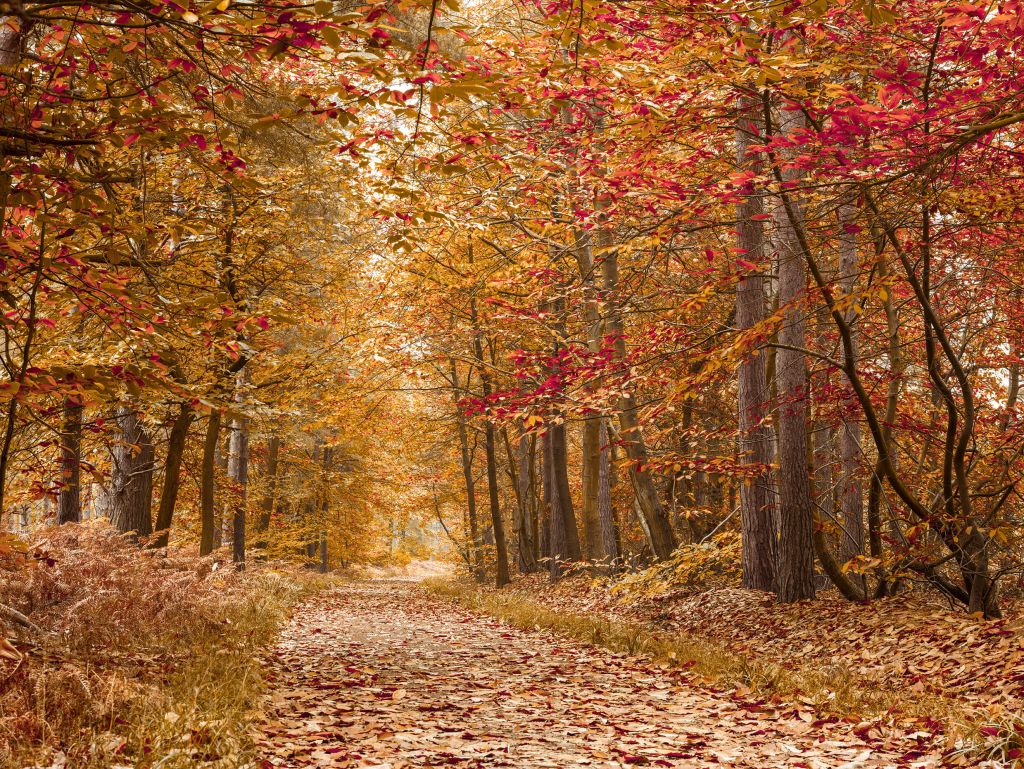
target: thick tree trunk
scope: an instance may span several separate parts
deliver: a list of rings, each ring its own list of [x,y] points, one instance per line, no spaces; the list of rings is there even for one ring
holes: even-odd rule
[[[531,478],[532,472],[529,436],[525,432],[521,432],[516,444],[516,460],[518,467],[517,479],[518,488],[519,518],[517,522],[518,552],[517,566],[521,574],[528,574],[537,571],[536,550],[534,539],[535,526],[532,519],[535,505],[531,505]]]
[[[212,552],[214,548],[217,529],[215,511],[216,466],[216,455],[220,431],[221,415],[215,408],[210,414],[205,437],[202,460],[201,483],[201,524],[200,555],[206,555]]]
[[[133,407],[123,406],[118,409],[117,421],[122,432],[113,450],[113,468],[111,484],[111,522],[122,533],[132,533],[136,536],[147,537],[152,533],[152,498],[154,459],[154,448],[149,435]]]
[[[776,578],[777,600],[785,603],[814,597],[813,513],[808,456],[808,374],[804,349],[806,341],[803,301],[806,293],[806,267],[795,226],[802,226],[802,219],[794,224],[781,204],[775,211],[776,236],[779,265],[779,304],[783,311],[783,325],[779,332],[779,347],[777,355],[779,472],[778,476],[780,524]],[[803,127],[803,117],[794,110],[783,110],[779,124],[781,134],[791,134]],[[781,172],[785,183],[798,182],[802,173],[788,168]],[[796,195],[789,194],[796,217],[803,216]]]
[[[738,371],[738,428],[741,465],[752,468],[751,476],[744,478],[740,489],[740,515],[742,538],[742,585],[751,589],[772,591],[775,586],[776,538],[775,527],[774,492],[771,471],[774,440],[767,420],[769,395],[765,372],[765,356],[755,347],[740,363]],[[742,259],[753,265],[752,272],[741,277],[737,285],[736,302],[736,324],[741,333],[760,325],[765,319],[765,294],[764,287],[765,241],[762,222],[763,206],[761,197],[749,183],[743,191],[744,197],[736,207],[737,225],[737,242]],[[760,164],[750,158],[748,148],[752,143],[762,141],[763,121],[756,119],[757,107],[748,97],[740,100],[740,116],[736,131],[737,166],[740,171],[757,168]]]
[[[547,511],[545,522],[546,555],[549,559],[549,574],[552,581],[557,580],[562,574],[567,548],[565,525],[565,517],[562,510],[562,499],[560,487],[555,473],[556,457],[555,440],[553,435],[554,425],[549,426],[543,437],[543,471],[544,495]]]
[[[577,561],[581,558],[581,548],[570,484],[568,470],[567,433],[565,423],[553,424],[549,429],[551,440],[553,482],[558,495],[558,506],[561,516],[561,534],[564,543],[561,551],[564,560]]]
[[[153,542],[153,547],[163,547],[167,545],[179,488],[180,472],[189,429],[194,417],[194,412],[189,404],[184,402],[179,405],[179,410],[171,429],[168,443],[163,484],[155,529],[157,534]]]
[[[61,435],[61,483],[58,501],[57,519],[59,525],[82,521],[81,500],[81,444],[84,407],[78,400],[70,397],[63,402],[63,425]]]

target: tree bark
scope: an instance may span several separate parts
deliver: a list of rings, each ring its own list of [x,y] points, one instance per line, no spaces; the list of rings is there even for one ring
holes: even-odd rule
[[[597,515],[602,558],[609,570],[614,569],[619,556],[617,535],[611,495],[611,481],[612,471],[608,446],[608,432],[606,418],[600,417],[598,421],[598,437],[599,451],[597,493]]]
[[[647,467],[649,460],[646,446],[637,415],[638,407],[632,392],[624,390],[618,399],[617,412],[621,437],[630,465],[629,470],[644,523],[644,530],[653,553],[657,559],[664,559],[670,556],[676,545],[676,539],[652,478]],[[617,296],[619,288],[618,258],[617,249],[607,247],[603,252],[601,268],[606,302],[604,315],[607,335],[613,339],[613,357],[616,364],[623,365],[626,360],[625,332],[621,309]]]
[[[483,567],[480,543],[478,519],[472,461],[469,444],[467,427],[459,406],[459,379],[456,361],[452,356],[450,364],[457,430],[459,439],[462,468],[467,498],[467,514],[470,532],[470,550],[476,578],[481,580],[483,576]]]
[[[485,449],[487,468],[488,491],[496,558],[495,584],[499,589],[510,581],[506,540],[500,506],[497,471],[494,422],[488,417],[485,422]],[[484,357],[482,342],[482,333],[478,325],[478,316],[475,298],[470,299],[470,312],[473,329],[473,342],[475,355],[478,363],[483,401],[487,402],[492,390],[490,375]]]
[[[536,506],[530,503],[533,491],[531,482],[532,466],[529,435],[522,431],[517,442],[516,456],[518,467],[517,481],[519,486],[520,512],[518,531],[519,546],[518,559],[518,568],[523,575],[537,571],[536,546],[534,535],[536,527],[533,520]]]
[[[776,578],[777,600],[786,603],[814,597],[813,511],[808,460],[808,379],[805,352],[805,324],[802,304],[806,291],[806,266],[795,228],[802,225],[802,209],[794,195],[790,194],[791,205],[798,220],[795,224],[781,205],[774,211],[779,265],[779,303],[783,313],[783,324],[779,332],[779,349],[777,354],[779,475],[778,480],[780,502],[779,515],[780,524]],[[803,127],[804,117],[794,110],[783,110],[779,122],[780,133],[789,136]],[[799,182],[802,172],[787,168],[780,173],[785,184]]]
[[[582,451],[582,481],[581,520],[583,531],[583,557],[588,561],[595,562],[605,560],[605,556],[601,535],[598,506],[600,474],[601,450],[600,434],[601,430],[601,417],[589,417],[583,422],[581,447]]]
[[[202,461],[201,484],[201,526],[200,555],[209,555],[215,547],[215,538],[217,529],[215,512],[216,456],[220,431],[221,415],[215,408],[210,414],[205,437]]]
[[[860,423],[851,418],[857,407],[855,396],[848,403],[849,419],[845,419],[840,426],[840,510],[842,519],[843,533],[840,546],[840,561],[846,563],[864,552],[865,536],[863,489],[860,473],[862,454]],[[840,287],[844,294],[851,295],[855,287],[858,265],[857,240],[854,228],[856,209],[852,204],[844,203],[839,210],[840,238]],[[847,322],[850,328],[851,355],[856,359],[859,343],[855,309],[851,306],[847,311]]]
[[[240,414],[233,420],[228,461],[228,476],[233,484],[233,510],[232,555],[233,561],[240,567],[244,565],[246,553],[246,530],[249,442],[248,420]],[[247,368],[239,372],[234,402],[240,409],[246,398],[245,388],[248,383]]]
[[[742,585],[747,588],[771,592],[775,586],[776,541],[773,481],[771,471],[774,440],[767,420],[769,396],[765,372],[765,356],[755,347],[741,362],[738,369],[738,422],[740,462],[742,466],[752,468],[750,476],[743,478],[740,490],[740,514],[742,545]],[[744,198],[736,205],[737,227],[737,243],[743,259],[753,265],[752,272],[739,278],[736,295],[736,323],[740,333],[759,326],[765,319],[764,265],[766,256],[763,224],[759,217],[763,214],[762,198],[749,182],[743,191]],[[745,95],[740,101],[740,115],[736,131],[737,169],[759,171],[760,164],[749,156],[749,146],[762,139],[763,121],[757,119],[757,106]]]
[[[117,421],[121,431],[118,442],[113,449],[113,469],[111,483],[111,521],[120,533],[132,533],[136,537],[147,537],[152,534],[152,498],[154,459],[154,448],[149,435],[134,408],[130,406],[121,406],[117,412]]]
[[[568,544],[566,540],[565,517],[562,508],[563,500],[562,493],[555,469],[557,462],[554,432],[557,426],[550,424],[543,437],[543,471],[544,494],[547,510],[545,522],[546,542],[546,554],[549,559],[549,576],[552,581],[559,579],[563,571],[563,564],[567,559]]]
[[[572,500],[568,469],[567,432],[565,422],[550,426],[553,480],[558,495],[562,535],[564,542],[562,551],[564,559],[577,562],[582,556],[579,534],[576,522],[574,505]]]
[[[320,573],[326,573],[329,568],[329,562],[327,529],[330,510],[331,490],[331,476],[334,460],[334,446],[325,446],[323,451],[322,462],[320,505],[320,537],[319,541],[320,563]]]
[[[179,406],[179,412],[171,428],[168,443],[163,484],[158,511],[156,526],[157,535],[153,542],[153,547],[163,547],[167,545],[179,488],[180,472],[189,429],[194,418],[194,413],[189,403],[182,402]]]
[[[279,460],[281,443],[280,437],[276,433],[270,436],[267,446],[267,462],[266,466],[267,482],[267,490],[261,503],[259,516],[256,527],[258,539],[254,544],[258,547],[266,547],[266,539],[265,535],[269,528],[276,500],[277,493]]]
[[[63,428],[61,434],[61,485],[58,500],[57,520],[59,525],[81,522],[81,444],[84,407],[79,400],[73,397],[69,397],[64,400],[63,409]]]

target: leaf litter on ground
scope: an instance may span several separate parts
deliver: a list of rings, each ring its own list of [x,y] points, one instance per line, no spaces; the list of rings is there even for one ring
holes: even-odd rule
[[[941,736],[926,730],[889,728],[836,717],[818,717],[810,708],[772,704],[740,689],[715,688],[683,670],[662,668],[654,663],[535,630],[524,630],[471,612],[405,581],[353,582],[312,598],[293,618],[274,651],[269,664],[269,690],[258,738],[262,769],[297,769],[301,767],[555,767],[798,767],[820,769],[969,765],[964,757],[950,758]]]

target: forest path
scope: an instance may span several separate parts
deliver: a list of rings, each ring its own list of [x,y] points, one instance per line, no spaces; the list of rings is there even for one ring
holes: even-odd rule
[[[274,652],[260,745],[261,767],[388,767],[617,767],[639,765],[670,767],[932,767],[942,762],[910,736],[885,738],[849,723],[819,721],[793,707],[780,709],[689,681],[685,675],[538,631],[525,631],[470,613],[405,581],[377,581],[348,584],[316,597],[295,615]]]

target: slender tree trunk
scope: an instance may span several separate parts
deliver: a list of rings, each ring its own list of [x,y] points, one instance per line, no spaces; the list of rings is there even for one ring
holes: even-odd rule
[[[840,560],[845,563],[862,554],[865,543],[863,492],[860,470],[862,458],[861,433],[860,425],[853,417],[858,411],[855,397],[849,402],[847,411],[851,416],[840,425],[840,510],[842,515],[843,535],[840,551]],[[850,295],[855,288],[858,266],[857,240],[854,228],[856,211],[852,204],[845,203],[839,209],[840,239],[840,286],[844,294]],[[847,322],[850,327],[852,354],[856,359],[858,343],[858,329],[855,310],[851,307],[847,312]]]
[[[63,428],[61,434],[61,485],[58,500],[57,520],[59,525],[80,522],[82,517],[81,502],[81,444],[84,407],[77,398],[67,397],[63,405]]]
[[[470,547],[471,557],[477,579],[483,579],[483,569],[475,491],[475,484],[473,474],[472,458],[469,446],[468,433],[465,421],[458,404],[459,400],[459,380],[456,362],[454,358],[450,358],[450,364],[453,387],[453,395],[455,402],[456,423],[460,446],[462,468],[467,498],[467,514],[469,525],[471,542]]]
[[[583,528],[583,557],[589,561],[599,561],[608,557],[602,546],[598,506],[601,453],[600,429],[601,415],[591,415],[584,421],[582,432],[582,481],[581,520]],[[575,234],[575,256],[584,291],[584,318],[586,326],[586,341],[589,352],[594,355],[599,354],[602,346],[602,326],[590,234],[587,230],[577,230]],[[596,387],[596,383],[588,384],[588,390],[592,392]]]
[[[601,456],[601,444],[600,440],[601,424],[601,417],[590,417],[584,421],[582,431],[582,487],[581,514],[583,530],[583,556],[586,560],[596,562],[606,558],[601,535],[598,506]]]
[[[152,534],[152,498],[154,459],[154,449],[151,439],[133,406],[123,406],[118,409],[117,420],[121,430],[119,440],[112,453],[113,457],[111,521],[121,533],[132,533],[137,537],[147,537]]]
[[[487,468],[488,489],[492,528],[496,553],[496,568],[495,581],[496,587],[500,588],[509,583],[509,572],[506,540],[500,506],[498,483],[494,425],[489,417],[485,422],[485,448]],[[478,326],[478,317],[475,299],[470,299],[471,322],[473,326],[473,340],[475,355],[478,363],[483,401],[486,403],[492,391],[491,380],[484,357],[482,342],[482,333]]]
[[[323,451],[321,480],[320,529],[319,549],[320,555],[320,573],[326,573],[329,569],[329,562],[327,530],[330,511],[331,489],[331,476],[334,460],[334,448],[330,446],[325,446]]]
[[[215,408],[210,414],[205,437],[202,461],[201,486],[201,526],[200,555],[207,555],[214,550],[216,533],[217,529],[215,511],[216,465],[216,455],[220,432],[221,414]]]
[[[43,278],[43,251],[46,229],[44,224],[41,232],[39,256],[32,288],[29,293],[29,311],[26,319],[27,327],[25,339],[20,351],[20,362],[16,364],[8,358],[7,365],[9,371],[17,369],[15,380],[20,387],[24,382],[34,351],[33,344],[37,328],[36,321],[39,289]],[[6,483],[17,424],[18,398],[11,395],[7,405],[3,441],[0,447],[0,516],[6,509]],[[4,185],[9,187],[10,177],[6,173],[3,177]]]
[[[779,349],[777,354],[779,471],[780,523],[776,588],[778,601],[786,603],[814,597],[813,511],[808,460],[808,379],[806,358],[803,351],[806,342],[803,300],[806,294],[806,270],[804,258],[795,228],[802,225],[802,219],[794,225],[781,205],[774,210],[779,266],[779,304],[783,309],[783,325],[779,332]],[[784,136],[803,128],[803,117],[793,110],[783,110],[778,125]],[[803,173],[786,168],[782,173],[784,183],[799,182]],[[790,199],[797,216],[802,216],[799,203],[791,193]]]
[[[774,496],[771,469],[774,440],[767,420],[769,395],[765,372],[765,356],[756,348],[740,362],[738,372],[738,422],[741,465],[752,468],[752,474],[744,479],[740,488],[740,515],[742,538],[742,585],[751,589],[770,591],[775,587],[776,546]],[[761,216],[763,212],[762,198],[748,182],[742,201],[737,206],[737,243],[743,259],[753,265],[752,272],[739,278],[736,296],[736,324],[741,333],[756,327],[764,321],[766,300],[764,288],[765,241]],[[763,121],[756,119],[757,107],[747,96],[740,99],[740,116],[736,132],[737,165],[740,171],[751,169],[758,172],[760,164],[750,158],[749,147],[752,143],[762,141]]]
[[[630,462],[630,472],[649,544],[656,558],[663,559],[670,556],[676,545],[676,539],[652,478],[647,467],[649,460],[646,446],[637,415],[638,407],[632,392],[623,391],[618,400],[617,408],[621,439]],[[617,297],[619,288],[618,259],[617,249],[608,248],[603,251],[604,255],[601,266],[605,299],[605,313],[606,333],[613,339],[613,356],[616,363],[622,365],[626,360],[625,332],[621,309]]]
[[[157,534],[153,542],[153,547],[163,547],[167,545],[179,488],[180,472],[189,429],[194,418],[194,412],[189,404],[182,402],[179,407],[179,412],[171,428],[168,443],[163,484],[155,529]]]
[[[246,532],[248,477],[249,473],[249,430],[248,421],[242,414],[233,419],[228,462],[228,476],[234,485],[232,498],[234,502],[232,534],[232,560],[240,567],[244,564],[246,553]],[[234,401],[240,410],[247,397],[246,389],[249,382],[249,368],[244,368],[237,375]]]
[[[608,449],[608,434],[606,418],[602,417],[598,420],[598,437],[599,449],[597,495],[597,516],[600,539],[601,557],[607,564],[609,570],[614,569],[619,556],[615,521],[611,493],[611,472],[610,453]]]
[[[217,515],[217,524],[215,528],[214,548],[218,549],[233,541],[233,531],[232,496],[230,480],[228,469],[230,460],[232,436],[234,431],[233,420],[229,420],[225,425],[222,419],[222,435],[217,444],[216,451],[216,469],[218,481],[224,481],[224,490]]]
[[[266,547],[266,533],[269,528],[277,496],[279,459],[281,442],[280,438],[276,433],[270,436],[267,446],[267,462],[266,466],[267,482],[267,490],[260,507],[260,516],[257,522],[256,531],[258,538],[254,545],[262,548]]]

